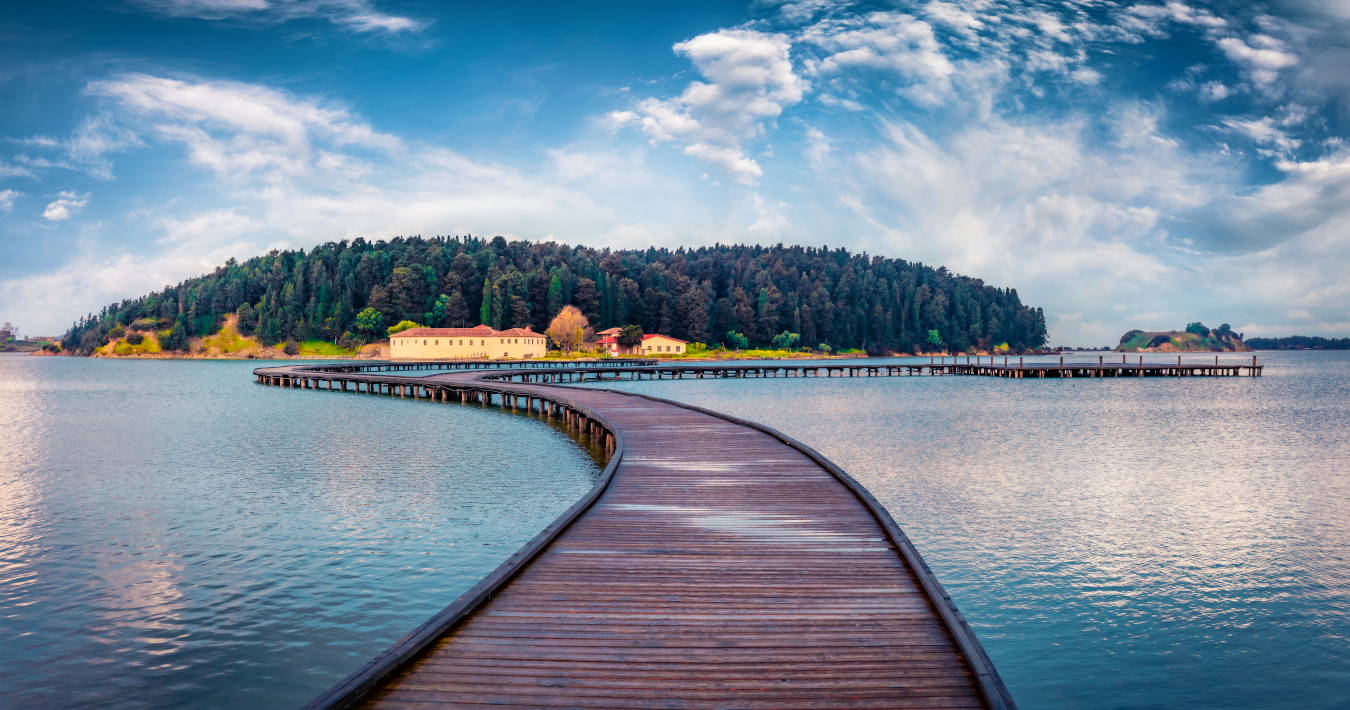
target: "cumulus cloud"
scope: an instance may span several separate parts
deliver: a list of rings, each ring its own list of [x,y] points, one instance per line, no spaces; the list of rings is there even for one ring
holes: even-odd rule
[[[807,67],[814,73],[829,75],[843,71],[862,68],[885,71],[902,77],[906,82],[902,91],[918,102],[936,105],[951,90],[950,79],[956,69],[942,51],[930,24],[911,15],[893,12],[876,12],[863,17],[828,19],[809,28],[801,35],[799,41],[812,44],[826,51],[826,56],[817,62],[810,62]]]
[[[1261,87],[1269,87],[1278,79],[1280,71],[1295,66],[1299,60],[1294,54],[1284,51],[1284,42],[1265,35],[1258,34],[1252,36],[1249,43],[1235,37],[1226,37],[1218,40],[1217,45],[1229,59],[1243,67],[1253,83]]]
[[[764,173],[758,163],[746,155],[743,142],[762,134],[764,122],[777,118],[785,107],[801,102],[807,84],[794,72],[789,56],[790,42],[786,36],[734,28],[700,36],[673,46],[676,52],[689,58],[707,81],[692,81],[679,97],[670,100],[646,99],[633,110],[610,113],[614,125],[637,124],[654,142],[677,141],[685,143],[685,153],[698,159],[718,166],[742,183],[752,184]]]
[[[43,214],[44,218],[54,222],[68,219],[74,214],[80,211],[88,202],[87,195],[82,197],[73,192],[62,191],[58,195],[58,199],[48,204]]]
[[[380,32],[394,33],[416,31],[424,28],[426,23],[410,18],[381,12],[368,0],[133,0],[140,6],[150,11],[173,17],[189,17],[208,20],[245,19],[279,22],[302,18],[320,18],[358,32]]]

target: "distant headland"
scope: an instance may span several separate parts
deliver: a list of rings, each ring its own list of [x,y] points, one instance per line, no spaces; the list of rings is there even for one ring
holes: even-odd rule
[[[1246,341],[1249,347],[1255,350],[1350,350],[1350,338],[1329,338],[1317,336],[1306,336],[1297,335],[1277,338],[1254,337]]]
[[[1152,332],[1140,330],[1131,330],[1121,337],[1120,343],[1114,350],[1118,352],[1137,352],[1142,353],[1169,352],[1248,352],[1252,350],[1244,341],[1241,333],[1233,332],[1228,324],[1223,324],[1217,328],[1211,329],[1198,322],[1189,324],[1184,331],[1164,331]]]

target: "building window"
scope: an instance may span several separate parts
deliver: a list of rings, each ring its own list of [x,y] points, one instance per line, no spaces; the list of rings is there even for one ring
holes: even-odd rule
[[[425,339],[423,342],[424,347],[426,344],[427,346],[427,342]]]

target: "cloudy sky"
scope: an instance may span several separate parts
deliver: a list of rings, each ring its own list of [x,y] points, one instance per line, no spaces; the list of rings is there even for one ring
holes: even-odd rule
[[[620,247],[745,243],[829,245],[937,265],[1019,290],[1024,301],[1044,308],[1056,345],[1113,345],[1124,331],[1227,322],[1248,334],[1350,334],[1350,5],[1346,0],[1259,3],[938,1],[863,4],[825,0],[726,2],[459,3],[382,0],[108,0],[12,4],[0,20],[0,316],[28,334],[59,334],[77,316],[209,270],[226,260],[346,238],[476,234]]]

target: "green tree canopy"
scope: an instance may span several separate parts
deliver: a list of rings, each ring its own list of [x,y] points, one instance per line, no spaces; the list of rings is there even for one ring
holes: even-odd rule
[[[349,330],[373,339],[385,336],[383,324],[409,320],[456,327],[485,323],[495,327],[528,326],[541,333],[565,306],[576,306],[598,331],[627,324],[688,341],[718,340],[730,346],[739,345],[729,334],[736,333],[754,347],[768,346],[785,331],[799,334],[802,342],[828,344],[833,348],[910,351],[940,346],[990,348],[1005,341],[1014,352],[1044,346],[1047,336],[1043,311],[1023,305],[1016,291],[923,264],[824,247],[728,245],[683,249],[599,250],[555,243],[470,236],[329,242],[311,250],[275,251],[240,262],[231,260],[214,271],[146,295],[110,305],[75,322],[62,344],[69,351],[104,342],[109,329],[141,320],[170,319],[160,330],[182,318],[186,337],[215,333],[227,313],[240,313],[240,331],[250,329],[266,344],[315,339],[335,340]]]
[[[641,326],[629,324],[623,327],[616,340],[619,345],[626,347],[631,347],[640,344],[644,338],[644,333]]]
[[[370,337],[374,337],[383,330],[384,316],[378,311],[372,307],[367,307],[356,316],[354,325],[357,331]]]

